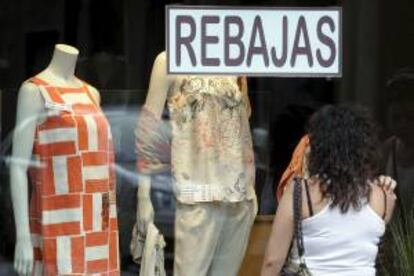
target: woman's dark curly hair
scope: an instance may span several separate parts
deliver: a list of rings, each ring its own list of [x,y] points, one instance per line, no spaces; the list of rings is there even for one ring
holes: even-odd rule
[[[309,174],[313,176],[318,176],[321,182],[323,196],[331,198],[332,202],[332,207],[336,206],[340,207],[341,212],[345,213],[351,206],[357,209],[361,207],[361,199],[367,198],[369,191],[369,186],[366,180],[371,180],[378,176],[380,167],[379,142],[377,127],[368,111],[361,107],[354,107],[346,105],[342,105],[334,106],[330,105],[322,108],[311,117],[308,128],[310,140],[310,151],[308,163]]]

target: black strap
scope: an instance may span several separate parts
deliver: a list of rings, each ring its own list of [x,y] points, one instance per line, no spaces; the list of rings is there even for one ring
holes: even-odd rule
[[[312,216],[314,215],[312,203],[309,190],[308,182],[305,178],[304,183],[305,181],[305,188],[307,199],[308,209],[311,217]]]
[[[301,178],[295,176],[294,181],[293,203],[294,227],[294,232],[299,258],[302,265],[302,256],[303,258],[305,252],[303,240],[302,225],[301,213],[302,209],[302,195]]]

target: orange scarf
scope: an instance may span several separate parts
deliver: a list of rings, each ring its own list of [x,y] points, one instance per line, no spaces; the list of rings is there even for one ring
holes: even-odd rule
[[[310,141],[308,135],[303,136],[293,152],[291,160],[287,168],[284,172],[280,180],[279,184],[277,188],[276,197],[278,202],[280,200],[287,186],[291,181],[294,176],[298,176],[303,177],[304,175],[304,164],[303,160],[307,149],[308,149]]]

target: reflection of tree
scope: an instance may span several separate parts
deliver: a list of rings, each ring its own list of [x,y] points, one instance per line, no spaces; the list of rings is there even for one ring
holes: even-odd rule
[[[411,208],[398,208],[394,214],[391,222],[389,226],[389,230],[386,237],[387,241],[382,249],[384,253],[382,257],[381,271],[381,275],[414,275],[414,242],[413,244],[414,236],[414,205],[411,205]]]

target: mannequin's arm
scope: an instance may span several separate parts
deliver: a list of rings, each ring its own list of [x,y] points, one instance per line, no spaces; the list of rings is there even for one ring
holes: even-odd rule
[[[161,116],[163,111],[169,88],[172,81],[166,74],[166,57],[164,52],[159,54],[155,60],[152,70],[149,88],[144,108],[151,113],[157,120],[161,120]],[[138,204],[137,217],[138,228],[145,233],[149,223],[153,222],[154,214],[153,207],[150,198],[151,176],[139,171],[140,175],[138,181]],[[145,120],[145,118],[140,118],[141,120]],[[138,123],[146,123],[142,121]],[[144,112],[140,113],[144,115]]]
[[[14,130],[12,156],[10,164],[10,172],[11,194],[12,198],[16,229],[16,242],[14,266],[17,272],[21,274],[30,274],[32,270],[33,256],[33,252],[30,235],[28,209],[28,187],[27,170],[31,159],[35,133],[36,121],[42,113],[44,109],[43,101],[37,87],[32,84],[28,83],[22,85],[19,91],[17,110],[16,126]]]
[[[149,223],[153,222],[154,218],[154,211],[152,203],[150,199],[151,181],[151,176],[145,175],[139,175],[139,183],[137,197],[137,223],[138,229],[141,233],[145,233]]]

